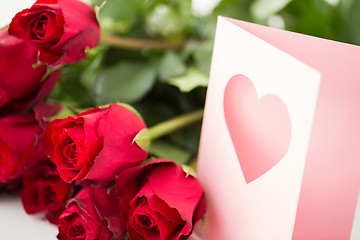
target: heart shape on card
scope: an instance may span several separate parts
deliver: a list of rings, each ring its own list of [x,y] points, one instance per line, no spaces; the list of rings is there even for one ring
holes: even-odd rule
[[[272,168],[284,157],[288,150],[290,144],[291,132],[291,122],[289,113],[287,107],[280,98],[273,94],[266,94],[260,100],[253,84],[245,75],[237,74],[232,77],[228,82],[224,94],[224,111],[226,123],[245,179],[246,183],[250,183],[260,177]]]

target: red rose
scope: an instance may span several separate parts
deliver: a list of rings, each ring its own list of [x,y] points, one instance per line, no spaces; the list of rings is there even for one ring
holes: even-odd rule
[[[106,188],[90,188],[88,187],[83,189],[76,195],[74,199],[70,200],[67,207],[61,215],[58,224],[59,230],[58,239],[63,240],[78,240],[82,239],[93,240],[99,240],[124,239],[124,228],[121,227],[119,219],[119,211],[116,204],[114,191],[112,191],[108,194]],[[100,213],[104,213],[106,216],[105,218],[101,217]]]
[[[36,135],[41,133],[41,130],[35,118],[33,113],[30,113],[23,115],[19,113],[14,113],[1,118],[0,119],[0,182],[9,183],[18,179],[23,176],[24,173],[30,160],[35,162],[39,159],[45,156],[39,144],[36,144]]]
[[[45,151],[56,166],[61,177],[64,181],[69,182],[77,180],[111,181],[115,179],[116,174],[129,167],[137,165],[147,157],[147,152],[141,149],[133,140],[137,133],[145,127],[143,120],[130,110],[122,106],[115,104],[111,104],[107,109],[95,108],[81,113],[74,117],[70,116],[64,119],[57,119],[50,122],[45,129],[43,136],[43,140],[45,147]]]
[[[59,75],[59,71],[55,71],[43,82],[42,78],[47,71],[47,67],[43,65],[36,68],[31,67],[37,62],[37,50],[35,46],[20,39],[8,35],[7,29],[2,29],[0,32],[0,113],[6,111],[3,109],[23,109],[27,108],[46,96],[51,90],[57,80]]]
[[[119,204],[120,212],[127,221],[127,228],[130,238],[138,240],[169,239],[173,240],[182,239],[188,239],[196,222],[203,217],[206,207],[203,190],[197,179],[190,175],[186,175],[181,166],[177,165],[171,161],[163,159],[158,159],[145,165],[128,169],[121,173],[116,180],[116,190],[119,197]]]
[[[40,213],[45,213],[50,222],[57,223],[57,218],[64,208],[66,201],[69,197],[71,190],[71,184],[64,182],[59,176],[55,167],[56,166],[44,165],[40,165],[27,170],[24,176],[23,181],[23,188],[21,196],[23,206],[25,210],[28,214]]]
[[[99,41],[99,26],[97,22],[95,14],[91,6],[76,0],[38,0],[30,9],[26,9],[16,14],[9,26],[9,33],[17,37],[25,39],[36,45],[40,53],[39,60],[52,65],[71,63],[85,57],[84,50],[88,47],[95,47]]]

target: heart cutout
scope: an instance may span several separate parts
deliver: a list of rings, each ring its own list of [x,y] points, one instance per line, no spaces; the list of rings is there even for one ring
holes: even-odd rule
[[[250,79],[243,75],[237,74],[232,77],[228,82],[224,94],[224,111],[226,123],[245,179],[247,184],[257,179],[274,167],[286,154],[290,145],[291,131],[291,122],[289,113],[287,107],[280,98],[273,94],[266,94],[259,100],[256,90]]]

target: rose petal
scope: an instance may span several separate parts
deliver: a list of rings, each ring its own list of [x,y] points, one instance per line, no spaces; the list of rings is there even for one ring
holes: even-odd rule
[[[199,202],[203,195],[203,191],[201,186],[198,181],[194,177],[190,175],[186,177],[186,174],[181,167],[175,164],[167,164],[153,170],[151,175],[149,177],[149,184],[151,188],[155,195],[166,202],[169,206],[178,210],[183,220],[189,223],[193,223],[193,216]],[[168,181],[164,181],[165,178]]]
[[[46,102],[48,103],[38,103],[34,108],[35,117],[37,121],[38,121],[41,128],[43,129],[46,127],[47,123],[47,119],[61,111],[63,107],[60,104],[56,103],[52,103]]]
[[[81,224],[83,225],[86,230],[86,239],[92,239],[90,240],[101,239],[123,239],[121,238],[113,238],[114,236],[112,232],[108,229],[107,225],[107,221],[104,220],[99,216],[94,204],[92,196],[96,195],[96,199],[105,200],[107,197],[103,194],[106,194],[106,189],[97,189],[86,187],[81,190],[73,199],[69,201],[67,208],[64,212],[60,217],[60,226],[59,224],[60,233],[58,237],[66,238],[64,237],[66,230],[70,226],[75,224],[70,222],[69,216],[72,214],[77,213],[82,220]]]
[[[59,70],[54,72],[43,81],[41,81],[47,70],[46,65],[41,65],[35,68],[32,66],[37,62],[38,54],[38,49],[30,43],[8,35],[7,27],[5,29],[0,30],[0,108],[19,109],[24,109],[29,107],[47,95],[55,84],[59,76]],[[0,114],[5,115],[10,110],[1,109]],[[17,70],[21,68],[21,72]]]
[[[109,191],[105,188],[91,188],[90,195],[94,205],[98,213],[101,218],[107,220],[109,230],[112,232],[115,239],[123,239],[125,235],[126,231],[126,222],[121,219],[119,210],[118,205],[118,199],[115,194],[115,190],[114,188]]]
[[[36,143],[36,136],[41,130],[32,112],[24,115],[17,113],[13,114],[10,114],[5,117],[0,118],[0,149],[0,163],[2,164],[1,169],[0,181],[7,181],[14,180],[22,175],[25,171],[31,155],[34,148],[37,148]],[[34,161],[38,160],[37,158],[43,157],[43,155],[39,156],[36,154],[32,155]],[[20,136],[21,141],[18,140]]]
[[[135,143],[133,143],[133,139],[139,131],[146,127],[142,119],[126,108],[117,104],[111,104],[103,116],[98,125],[97,134],[102,141],[103,148],[94,162],[94,164],[87,177],[87,179],[102,181],[110,181],[116,178],[114,177],[125,169],[138,164],[147,158],[147,152],[143,150]]]
[[[142,186],[143,182],[147,175],[146,172],[151,172],[151,170],[160,164],[171,164],[171,161],[163,159],[157,159],[141,166],[130,168],[124,171],[120,174],[116,180],[115,188],[116,186],[116,192],[120,199],[119,204],[120,213],[126,218],[130,208],[130,200],[135,197]]]

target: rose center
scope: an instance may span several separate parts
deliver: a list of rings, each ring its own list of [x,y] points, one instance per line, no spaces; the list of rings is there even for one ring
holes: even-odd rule
[[[152,229],[157,228],[157,225],[154,223],[153,222],[148,216],[144,215],[137,215],[136,218],[137,218],[137,222],[141,225],[141,227],[149,229]]]
[[[75,165],[76,165],[77,161],[78,153],[76,144],[73,142],[71,143],[66,145],[64,149],[64,155],[68,160],[71,163]]]
[[[70,229],[70,236],[75,237],[73,238],[78,237],[84,235],[86,232],[84,227],[81,221],[77,218],[73,223]]]
[[[37,39],[43,39],[46,33],[47,27],[48,17],[46,15],[42,14],[39,18],[34,25],[33,30],[34,33]]]

